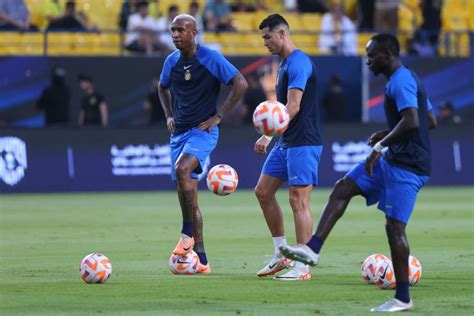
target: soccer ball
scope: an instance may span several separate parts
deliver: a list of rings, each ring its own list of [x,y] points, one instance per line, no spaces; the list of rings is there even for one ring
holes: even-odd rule
[[[415,257],[410,255],[409,260],[409,282],[411,286],[413,286],[419,282],[421,278],[422,270],[421,264],[419,260]]]
[[[199,262],[199,258],[197,254],[193,251],[184,255],[180,255],[172,254],[169,259],[169,267],[173,274],[180,275],[187,275],[196,274],[198,268]]]
[[[280,135],[287,129],[290,119],[290,117],[287,108],[282,104],[277,101],[265,101],[259,104],[256,108],[253,114],[253,123],[257,131],[261,134],[268,136],[276,136]]]
[[[384,289],[395,289],[396,285],[396,280],[392,262],[390,259],[381,259],[377,264],[375,268],[374,284],[378,286],[379,288]]]
[[[361,266],[361,273],[362,277],[367,283],[372,284],[374,283],[375,273],[375,269],[378,262],[382,260],[388,260],[388,259],[385,255],[376,253],[367,257],[364,261]]]
[[[207,185],[210,191],[218,195],[224,196],[229,194],[235,191],[237,187],[238,183],[238,174],[233,168],[228,165],[224,164],[220,164],[213,167],[209,172],[207,176]]]
[[[87,283],[91,284],[98,283],[104,283],[110,278],[112,271],[112,266],[110,260],[104,255],[100,253],[92,253],[83,258],[81,262],[80,267],[81,278]]]

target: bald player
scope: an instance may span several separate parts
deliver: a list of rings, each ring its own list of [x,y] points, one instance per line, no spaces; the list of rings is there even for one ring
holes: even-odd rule
[[[166,58],[160,78],[159,95],[167,120],[167,127],[170,133],[171,160],[172,164],[171,177],[176,182],[179,202],[181,207],[183,222],[180,239],[173,253],[181,256],[194,250],[198,254],[200,261],[198,273],[210,273],[211,269],[206,256],[203,239],[203,222],[201,213],[198,203],[198,194],[197,185],[199,176],[203,171],[204,163],[216,146],[219,134],[219,124],[226,113],[235,106],[247,88],[247,82],[238,70],[218,52],[196,42],[197,29],[195,19],[189,15],[183,14],[177,16],[173,21],[170,29],[172,36],[173,42],[177,49]],[[220,89],[222,83],[233,87],[222,105],[217,111],[217,101]]]

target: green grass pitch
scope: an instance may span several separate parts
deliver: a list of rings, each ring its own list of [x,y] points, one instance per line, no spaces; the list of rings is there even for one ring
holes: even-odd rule
[[[219,197],[203,191],[199,195],[205,223],[204,232],[207,252],[214,272],[210,275],[174,276],[168,270],[168,258],[178,239],[181,219],[176,192],[56,194],[24,194],[0,196],[0,281],[0,315],[33,314],[87,314],[212,315],[256,315],[367,314],[370,308],[382,303],[395,292],[363,283],[359,271],[361,262],[370,254],[380,252],[388,255],[388,247],[385,235],[383,214],[373,207],[366,208],[361,198],[354,199],[323,248],[320,266],[312,270],[313,280],[304,282],[278,282],[270,278],[258,279],[255,273],[273,251],[273,245],[258,204],[251,191],[240,191],[226,197]],[[422,262],[423,272],[421,283],[411,288],[416,314],[462,315],[474,313],[474,230],[473,187],[427,188],[422,190],[408,229],[411,252]],[[110,258],[113,266],[112,278],[104,285],[87,285],[79,278],[79,262],[90,252],[102,252]],[[284,209],[287,235],[290,243],[295,241],[293,219],[288,205],[287,190],[282,190],[278,197]],[[328,190],[316,189],[312,197],[313,218],[317,219],[329,194]]]

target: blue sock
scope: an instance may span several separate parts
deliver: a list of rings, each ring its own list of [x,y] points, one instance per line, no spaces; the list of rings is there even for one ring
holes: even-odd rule
[[[203,252],[197,252],[197,254],[199,258],[201,264],[206,265],[207,265],[208,261],[207,260],[206,254]]]
[[[409,283],[407,282],[396,282],[396,291],[395,298],[405,303],[406,303],[410,302],[409,287]]]
[[[322,247],[324,243],[324,240],[319,239],[316,235],[313,235],[310,240],[306,245],[312,249],[315,253],[319,254]]]
[[[183,222],[182,231],[180,232],[190,237],[194,236],[193,235],[193,223],[191,222]]]

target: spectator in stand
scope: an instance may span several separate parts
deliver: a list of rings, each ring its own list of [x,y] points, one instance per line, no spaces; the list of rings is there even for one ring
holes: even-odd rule
[[[232,24],[231,9],[229,3],[225,0],[207,0],[204,11],[204,25],[206,30],[215,32],[226,31],[235,31],[236,29]]]
[[[260,77],[256,74],[252,74],[246,77],[248,84],[248,88],[245,93],[243,98],[242,111],[241,111],[243,119],[243,123],[249,125],[253,125],[253,113],[255,109],[259,104],[268,99],[262,85],[260,82]]]
[[[357,11],[358,27],[359,31],[373,31],[374,29],[374,24],[375,4],[375,0],[358,0],[357,3]]]
[[[61,18],[64,16],[64,8],[59,1],[60,0],[46,0],[43,5],[42,8],[42,12],[45,19],[48,23],[48,24]]]
[[[79,80],[80,88],[84,93],[81,99],[79,118],[78,122],[80,127],[89,126],[99,126],[106,127],[108,124],[108,109],[106,101],[104,97],[100,93],[95,91],[92,78],[86,75],[79,75]]]
[[[330,13],[324,14],[321,23],[321,34],[319,38],[319,48],[323,54],[351,55],[357,55],[357,33],[353,22],[348,17],[344,15],[343,5],[339,2],[335,2]]]
[[[97,31],[96,27],[88,24],[86,16],[82,13],[76,11],[76,5],[75,1],[67,1],[65,7],[65,11],[63,16],[52,19],[49,24],[47,28],[48,31]]]
[[[200,12],[200,6],[198,2],[194,1],[192,1],[189,5],[189,7],[188,14],[194,17],[194,18],[196,22],[196,27],[198,32],[196,36],[196,39],[198,43],[202,42],[202,36],[204,29],[203,18],[201,13]]]
[[[400,4],[400,0],[375,0],[375,28],[377,32],[383,31],[388,32],[396,32],[398,28],[398,9]]]
[[[159,75],[155,75],[152,79],[150,86],[149,92],[145,101],[144,102],[144,110],[150,114],[149,119],[148,125],[155,126],[163,122],[163,125],[166,120],[164,112],[159,98],[158,89],[159,80],[160,80]]]
[[[38,28],[34,25],[31,24],[31,17],[29,12],[23,0],[0,0],[0,31],[38,31]]]
[[[168,7],[168,12],[167,16],[164,16],[159,19],[157,23],[157,28],[160,33],[159,39],[162,49],[166,54],[174,50],[175,50],[175,46],[173,42],[171,34],[170,29],[171,24],[175,17],[179,15],[179,9],[177,5],[172,5]]]
[[[151,16],[149,14],[147,1],[141,1],[137,3],[137,12],[131,15],[130,16],[127,25],[127,35],[125,41],[125,46],[128,51],[144,53],[149,56],[156,52],[163,52],[168,50],[160,44],[159,39],[160,36],[158,32],[159,30],[157,21]]]
[[[127,30],[128,20],[131,15],[137,12],[137,6],[138,0],[125,0],[122,5],[119,18],[119,26],[120,30],[125,31]]]
[[[45,123],[47,127],[67,126],[69,119],[69,108],[71,97],[71,92],[70,88],[65,81],[66,71],[60,67],[56,67],[52,70],[51,85],[44,89],[36,104],[38,110],[45,111]]]
[[[302,13],[326,13],[329,11],[327,6],[326,5],[325,1],[321,0],[297,0],[297,3],[298,11]]]
[[[322,105],[326,112],[326,122],[339,122],[345,120],[346,101],[346,97],[343,88],[341,84],[341,79],[337,75],[333,75],[330,79],[330,84],[328,88],[324,94],[322,101]]]
[[[258,10],[260,10],[267,11],[268,9],[264,3],[260,0],[235,0],[230,3],[232,13],[233,12],[254,12]]]
[[[422,12],[423,18],[423,22],[420,28],[417,33],[417,37],[420,42],[427,43],[431,46],[434,52],[436,52],[438,44],[442,25],[441,12],[443,4],[443,0],[420,0],[420,5]]]
[[[455,109],[453,103],[450,101],[445,101],[441,104],[439,112],[439,122],[440,124],[451,125],[456,125],[461,124],[462,120],[460,116],[455,113]]]

